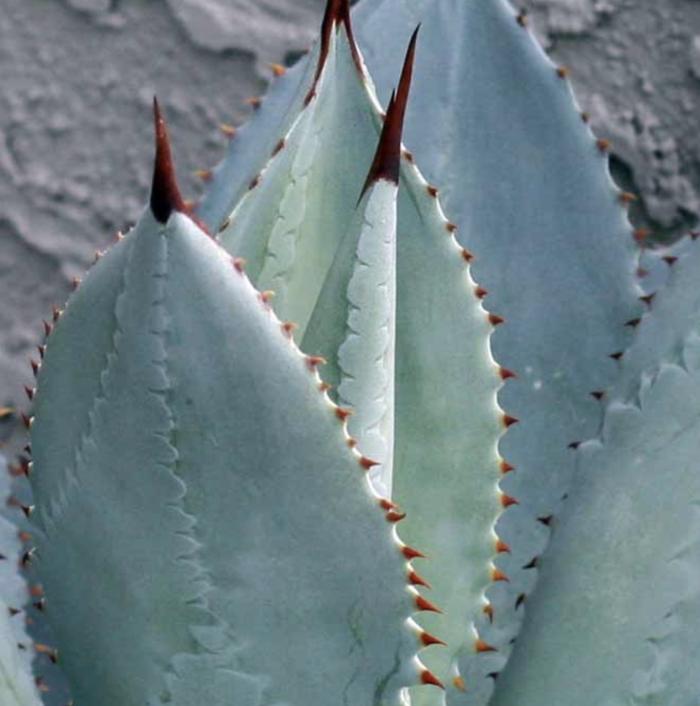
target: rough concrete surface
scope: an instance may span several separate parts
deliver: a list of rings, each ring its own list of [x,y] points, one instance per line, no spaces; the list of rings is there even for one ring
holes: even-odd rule
[[[324,0],[1,0],[0,27],[0,405],[23,406],[22,384],[31,384],[28,357],[41,338],[41,320],[65,299],[72,278],[82,273],[98,248],[105,248],[116,232],[136,220],[147,196],[151,164],[150,98],[157,92],[168,115],[183,185],[191,197],[197,193],[193,170],[213,165],[222,156],[224,139],[216,126],[222,121],[238,123],[246,116],[245,98],[263,92],[270,61],[282,62],[309,44],[320,21]],[[529,11],[539,36],[558,61],[570,68],[581,106],[591,114],[597,133],[614,141],[614,171],[624,187],[643,196],[632,217],[667,239],[695,225],[700,213],[700,0],[530,0]],[[9,437],[15,422],[0,422],[0,440]]]
[[[573,82],[583,108],[591,114],[593,127],[597,134],[612,141],[614,151],[613,172],[623,187],[643,197],[632,215],[639,225],[647,226],[663,240],[671,239],[696,226],[700,212],[700,28],[700,1],[693,0],[531,0],[530,6],[535,28],[541,40],[555,58],[571,70]]]
[[[0,16],[0,369],[0,405],[26,406],[22,385],[31,383],[29,357],[41,339],[42,319],[50,317],[52,306],[64,302],[73,277],[80,276],[100,249],[137,218],[148,195],[152,152],[151,100],[156,92],[168,116],[183,188],[194,197],[200,188],[192,172],[213,165],[222,157],[226,139],[217,127],[222,121],[240,123],[249,110],[244,99],[264,91],[268,61],[284,61],[286,54],[307,47],[316,31],[324,0],[295,0],[286,8],[273,0],[2,0]],[[7,438],[16,424],[11,420],[0,423],[0,440]]]

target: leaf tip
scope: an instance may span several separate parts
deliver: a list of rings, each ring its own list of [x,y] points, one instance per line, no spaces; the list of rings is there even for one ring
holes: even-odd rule
[[[188,210],[185,205],[176,179],[167,127],[157,99],[155,96],[153,102],[156,150],[150,204],[151,211],[158,222],[165,224],[174,210],[184,213]]]

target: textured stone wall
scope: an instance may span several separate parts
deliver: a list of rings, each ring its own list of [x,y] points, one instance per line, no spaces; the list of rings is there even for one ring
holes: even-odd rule
[[[218,128],[220,122],[240,123],[246,116],[245,98],[261,93],[270,74],[268,62],[282,62],[310,43],[322,14],[322,0],[2,0],[0,23],[0,405],[23,405],[21,387],[30,383],[28,356],[40,340],[41,320],[66,298],[72,278],[81,275],[95,252],[136,219],[148,194],[152,136],[150,102],[156,92],[167,112],[184,189],[193,198],[199,192],[193,170],[213,165],[221,156],[225,141]],[[643,196],[633,216],[663,237],[672,237],[694,225],[700,213],[700,0],[530,0],[529,9],[539,36],[558,61],[570,68],[582,107],[591,113],[598,133],[614,141],[616,175],[625,188]],[[0,440],[11,435],[13,421],[0,422]]]
[[[696,0],[530,0],[535,27],[544,44],[559,62],[571,68],[573,81],[583,108],[591,114],[594,128],[599,135],[612,140],[615,156],[613,166],[616,177],[627,190],[640,194],[643,199],[632,215],[642,225],[646,225],[662,239],[673,238],[696,226],[700,211],[700,2]]]

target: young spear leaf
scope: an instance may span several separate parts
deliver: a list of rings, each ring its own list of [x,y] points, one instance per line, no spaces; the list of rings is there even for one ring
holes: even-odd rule
[[[497,441],[511,420],[496,405],[496,393],[508,373],[492,361],[488,339],[499,318],[488,314],[481,305],[482,292],[468,275],[470,254],[458,245],[437,201],[435,189],[426,183],[399,144],[415,49],[415,36],[410,46],[396,97],[388,113],[384,135],[375,154],[366,154],[367,145],[376,144],[382,118],[346,21],[337,18],[327,41],[324,23],[317,79],[299,89],[312,98],[291,122],[291,130],[278,141],[281,146],[231,217],[220,238],[233,255],[246,257],[253,282],[278,293],[271,303],[281,318],[302,318],[297,334],[306,353],[322,355],[324,382],[338,387],[334,399],[354,410],[348,427],[372,471],[373,483],[384,494],[394,485],[393,499],[408,515],[403,527],[432,559],[411,581],[433,585],[427,599],[445,611],[444,619],[435,614],[423,618],[432,633],[449,643],[447,651],[432,646],[424,658],[450,691],[466,688],[456,660],[477,660],[487,643],[476,636],[473,626],[490,604],[484,593],[498,591],[506,576],[494,564],[495,554],[506,549],[494,533],[494,523],[510,499],[499,494],[498,483],[505,464],[497,453]],[[373,185],[375,172],[393,176],[399,163],[397,234],[392,236],[392,181],[383,179]],[[375,160],[369,181],[356,173],[361,156],[367,168]],[[417,703],[434,700],[430,689],[415,692]],[[334,209],[325,211],[323,229],[318,214],[332,198]],[[396,300],[393,304],[393,268],[396,272]],[[396,259],[393,265],[391,237],[395,238]],[[362,183],[369,186],[358,203]]]

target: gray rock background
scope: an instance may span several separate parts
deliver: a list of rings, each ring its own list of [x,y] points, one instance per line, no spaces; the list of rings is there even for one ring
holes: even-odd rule
[[[117,232],[136,220],[148,193],[152,152],[151,98],[157,92],[168,116],[184,189],[193,199],[199,191],[193,171],[216,164],[226,144],[218,123],[240,124],[248,113],[244,99],[260,94],[271,74],[268,62],[284,63],[309,44],[319,24],[325,0],[0,0],[0,405],[24,407],[22,384],[31,384],[28,358],[41,339],[41,321],[66,297],[73,277],[82,275],[97,249],[105,248]],[[660,239],[672,239],[697,224],[700,213],[700,140],[697,129],[700,104],[700,0],[529,0],[530,19],[540,39],[560,64],[570,68],[581,106],[591,114],[597,133],[614,141],[613,171],[623,187],[642,196],[632,215],[637,225],[648,225]],[[13,417],[0,421],[0,441],[9,439],[18,425]]]

